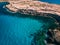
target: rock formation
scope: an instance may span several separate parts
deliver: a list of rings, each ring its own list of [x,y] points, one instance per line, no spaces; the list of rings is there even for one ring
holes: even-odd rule
[[[25,14],[32,13],[33,16],[34,14],[34,12],[43,13],[49,14],[48,13],[52,14],[56,14],[60,16],[60,5],[55,4],[51,4],[39,1],[9,1],[10,4],[5,6],[6,8],[14,13],[17,12],[24,13]]]

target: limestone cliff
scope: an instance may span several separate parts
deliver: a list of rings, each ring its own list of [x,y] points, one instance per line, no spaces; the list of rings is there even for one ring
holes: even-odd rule
[[[12,13],[16,13],[17,12],[25,14],[30,14],[34,15],[38,13],[40,14],[43,13],[49,14],[47,13],[59,15],[60,17],[60,5],[55,4],[51,4],[39,1],[9,1],[10,4],[5,6],[11,13],[12,10]]]

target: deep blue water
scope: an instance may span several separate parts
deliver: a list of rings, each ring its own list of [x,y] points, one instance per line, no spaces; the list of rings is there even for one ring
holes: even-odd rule
[[[41,1],[51,3],[56,4],[60,4],[60,0],[39,0]]]
[[[42,17],[34,16],[36,17],[32,16],[18,16],[20,17],[15,16],[11,16],[11,14],[7,14],[2,11],[6,11],[2,8],[3,6],[3,5],[7,4],[3,2],[4,3],[0,3],[0,45],[31,45],[32,40],[33,38],[34,37],[29,34],[32,34],[38,31],[38,30],[42,30],[43,29],[42,26],[46,25],[50,25],[50,24],[54,23],[54,20],[50,18]],[[14,15],[16,15],[15,13]],[[48,27],[49,27],[50,26],[48,26]],[[46,26],[46,28],[47,28],[47,27]]]

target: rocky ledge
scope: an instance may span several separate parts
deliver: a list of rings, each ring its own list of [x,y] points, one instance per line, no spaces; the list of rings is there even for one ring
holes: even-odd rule
[[[56,14],[56,15],[60,16],[60,5],[54,4],[50,4],[45,2],[37,1],[31,1],[33,0],[29,1],[24,1],[26,0],[22,1],[23,0],[19,1],[9,1],[10,4],[9,4],[5,6],[4,7],[8,9],[9,12],[16,13],[17,12],[25,14],[30,14],[34,15],[38,13],[39,14],[44,14],[42,13],[48,14],[48,13],[52,14]]]

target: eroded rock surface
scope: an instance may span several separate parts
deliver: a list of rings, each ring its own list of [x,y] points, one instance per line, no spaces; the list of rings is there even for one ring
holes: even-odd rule
[[[9,1],[10,4],[9,4],[5,6],[8,10],[8,11],[12,11],[13,13],[17,12],[27,14],[29,13],[27,12],[31,13],[32,12],[32,16],[34,11],[35,11],[39,13],[47,13],[56,14],[60,16],[60,5],[55,4],[51,4],[39,1]],[[32,11],[30,11],[31,9]]]

